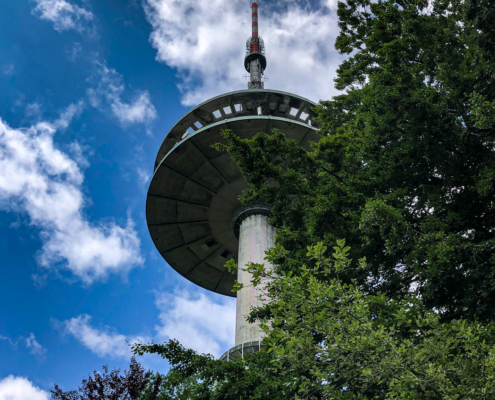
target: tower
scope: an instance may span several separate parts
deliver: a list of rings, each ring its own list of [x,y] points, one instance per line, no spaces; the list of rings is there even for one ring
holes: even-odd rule
[[[316,103],[296,95],[279,91],[264,89],[262,77],[267,65],[263,40],[258,35],[258,11],[259,1],[251,0],[252,36],[248,39],[244,67],[250,74],[248,89],[227,93],[213,98],[197,106],[184,115],[166,135],[155,160],[154,172],[147,195],[146,213],[149,232],[157,249],[168,264],[187,279],[204,288],[220,294],[237,298],[236,333],[235,345],[221,357],[226,360],[235,359],[256,351],[261,347],[262,333],[256,324],[249,324],[245,318],[251,308],[259,304],[259,291],[249,285],[235,294],[232,290],[236,277],[239,282],[249,283],[250,275],[240,270],[237,277],[227,271],[223,264],[233,257],[241,267],[250,262],[264,263],[264,252],[273,245],[275,229],[268,224],[269,207],[261,204],[252,204],[242,208],[237,199],[247,184],[229,154],[220,152],[212,148],[213,144],[225,141],[221,134],[221,130],[230,129],[241,138],[250,138],[259,132],[269,132],[276,127],[309,151],[311,141],[318,141],[312,108]],[[215,316],[211,315],[211,324],[215,323]]]

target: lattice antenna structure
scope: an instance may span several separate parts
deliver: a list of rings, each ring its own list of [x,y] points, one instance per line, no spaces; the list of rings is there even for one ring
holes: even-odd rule
[[[265,54],[265,47],[263,39],[258,35],[258,16],[259,0],[251,0],[250,4],[252,11],[252,36],[247,39],[246,46],[246,54],[244,64],[246,71],[250,73],[250,80],[248,83],[248,89],[264,89],[263,75],[267,65]]]

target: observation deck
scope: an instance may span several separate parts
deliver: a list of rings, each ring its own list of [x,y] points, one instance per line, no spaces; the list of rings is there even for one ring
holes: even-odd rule
[[[220,131],[230,129],[241,138],[251,138],[258,132],[269,132],[276,127],[307,150],[311,150],[310,143],[319,140],[314,112],[310,109],[316,104],[300,96],[273,90],[251,90],[232,92],[213,98],[197,106],[184,115],[167,134],[160,148],[156,159],[154,172],[147,195],[146,214],[149,231],[156,247],[166,262],[187,279],[204,288],[223,295],[237,297],[232,291],[236,276],[228,272],[224,265],[231,257],[237,261],[239,242],[232,228],[232,220],[240,206],[238,199],[241,193],[248,185],[229,154],[212,149],[214,143],[226,143]]]

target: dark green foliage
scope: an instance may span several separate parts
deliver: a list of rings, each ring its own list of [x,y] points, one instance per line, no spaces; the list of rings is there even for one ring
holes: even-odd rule
[[[190,400],[223,399],[227,400],[250,399],[365,399],[384,400],[388,399],[427,400],[458,399],[487,400],[495,397],[495,326],[461,320],[442,323],[438,314],[426,308],[420,299],[414,296],[407,296],[400,300],[389,299],[385,294],[366,295],[354,283],[346,284],[339,278],[353,268],[354,263],[348,257],[350,249],[340,240],[332,255],[327,255],[327,247],[320,243],[307,249],[307,256],[314,261],[313,267],[301,266],[299,275],[289,273],[276,277],[261,264],[252,264],[246,267],[254,274],[253,284],[258,285],[257,277],[270,278],[269,291],[270,301],[265,310],[272,317],[264,322],[263,327],[268,336],[264,339],[265,350],[235,362],[224,362],[185,349],[174,340],[166,344],[134,345],[136,354],[153,353],[168,359],[173,368],[164,382],[161,393],[169,393],[160,400],[179,399]],[[285,251],[279,247],[268,253],[268,260],[275,260]],[[366,269],[365,259],[356,263],[358,269]]]
[[[400,300],[392,300],[383,294],[365,295],[356,285],[343,283],[339,277],[354,265],[348,257],[350,249],[340,240],[332,254],[327,256],[327,248],[321,244],[308,248],[307,256],[314,260],[314,267],[303,266],[300,274],[276,278],[271,287],[272,302],[268,306],[271,316],[270,326],[264,324],[268,336],[264,343],[271,349],[272,367],[282,381],[293,385],[296,399],[406,399],[410,400],[447,399],[489,399],[495,396],[495,363],[493,357],[495,346],[495,326],[462,320],[442,323],[437,313],[427,310],[416,296],[408,296]],[[357,263],[358,268],[366,269],[365,260]],[[278,256],[279,249],[271,252],[269,258]],[[262,265],[250,267],[263,271]]]
[[[108,366],[103,366],[103,374],[95,370],[93,376],[89,376],[88,379],[83,379],[82,384],[76,392],[75,390],[64,392],[56,385],[51,392],[53,400],[139,400],[144,389],[150,384],[151,372],[146,372],[133,356],[130,364],[129,371],[124,371],[124,375],[120,375],[120,370],[113,370],[109,372]],[[156,393],[161,384],[161,379],[159,378],[154,380],[151,386],[150,395],[145,400],[157,400]]]
[[[244,360],[227,362],[216,360],[210,355],[200,355],[193,351],[185,349],[174,339],[166,344],[153,344],[147,345],[137,344],[133,346],[134,353],[141,355],[145,353],[156,354],[168,360],[172,368],[165,380],[158,400],[180,399],[187,400],[217,400],[264,399],[285,400],[283,383],[272,374],[270,364],[271,358],[265,353],[260,353],[257,357],[247,356]]]
[[[351,0],[338,4],[341,32],[336,44],[340,52],[352,55],[339,67],[336,85],[347,92],[316,107],[322,127],[322,138],[310,155],[279,133],[257,135],[253,140],[239,140],[234,133],[226,133],[231,143],[225,148],[233,154],[253,189],[244,195],[244,201],[260,198],[273,206],[273,222],[278,228],[277,242],[288,251],[277,263],[297,274],[301,263],[308,263],[304,248],[318,242],[332,243],[344,237],[351,247],[353,259],[367,258],[367,270],[349,272],[346,280],[356,279],[359,286],[367,293],[383,292],[392,298],[401,298],[413,290],[422,297],[428,308],[438,310],[445,321],[460,318],[491,320],[495,317],[495,271],[493,259],[495,244],[495,208],[493,203],[495,175],[495,86],[495,24],[490,22],[495,14],[493,1],[384,1]],[[267,187],[267,181],[277,184]]]

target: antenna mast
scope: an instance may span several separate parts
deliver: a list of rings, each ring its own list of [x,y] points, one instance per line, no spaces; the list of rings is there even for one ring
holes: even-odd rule
[[[248,89],[264,89],[264,84],[262,79],[267,63],[265,56],[265,48],[263,40],[258,34],[258,14],[259,0],[251,0],[250,4],[252,11],[252,36],[246,41],[246,54],[244,62],[246,71],[250,73],[250,80],[248,83]]]

